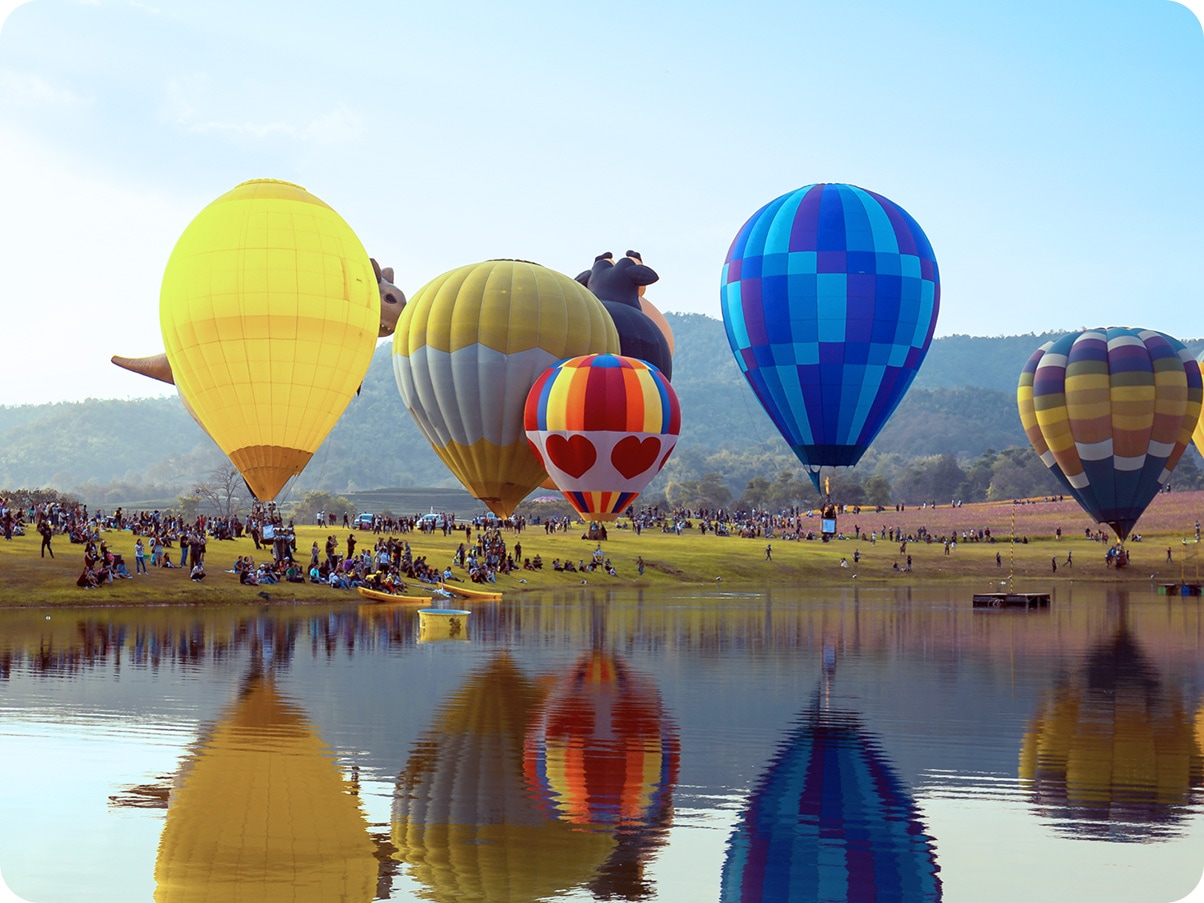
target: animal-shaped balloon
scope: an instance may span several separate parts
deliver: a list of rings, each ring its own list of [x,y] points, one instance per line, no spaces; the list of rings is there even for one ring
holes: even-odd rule
[[[598,298],[568,276],[534,263],[515,260],[491,260],[446,272],[420,289],[405,308],[393,338],[393,368],[403,402],[438,455],[473,496],[480,499],[495,513],[504,518],[548,476],[528,445],[524,432],[523,410],[529,390],[541,373],[559,360],[582,354],[619,351],[619,335]]]
[[[1022,372],[1017,394],[1020,416],[1035,450],[1095,522],[1108,524],[1123,543],[1148,505],[1166,482],[1188,444],[1200,418],[1204,391],[1198,362],[1178,340],[1154,330],[1115,327],[1071,333],[1038,349]]]
[[[236,466],[257,498],[272,500],[290,478],[300,473],[353,397],[371,361],[380,321],[380,300],[372,264],[354,232],[333,209],[298,185],[277,180],[253,180],[239,185],[204,208],[181,235],[166,266],[161,290],[160,321],[166,352],[176,386],[195,417]]]
[[[783,195],[761,208],[741,227],[730,248],[722,272],[720,293],[722,316],[733,355],[757,397],[819,490],[821,466],[855,466],[903,397],[931,345],[939,308],[940,287],[936,260],[927,237],[908,213],[887,198],[848,184],[814,184]]]
[[[653,269],[643,264],[641,255],[637,251],[628,250],[625,256],[616,263],[611,252],[599,255],[590,269],[575,277],[601,300],[614,321],[620,337],[621,354],[646,361],[659,369],[668,380],[672,375],[672,351],[669,339],[656,322],[644,311],[641,299],[644,288],[658,280],[659,276]]]
[[[405,306],[406,300],[404,293],[393,283],[394,271],[392,267],[381,268],[375,259],[369,258],[377,278],[381,312],[378,336],[382,338],[393,335],[397,320]],[[165,352],[154,355],[134,358],[115,355],[111,357],[111,362],[124,369],[173,385],[175,382],[167,356]]]
[[[527,439],[556,486],[585,520],[614,521],[638,496],[662,468],[676,444],[681,424],[680,404],[668,380],[647,362],[624,356],[603,354],[582,356],[560,362],[540,376],[527,396],[524,418]]]

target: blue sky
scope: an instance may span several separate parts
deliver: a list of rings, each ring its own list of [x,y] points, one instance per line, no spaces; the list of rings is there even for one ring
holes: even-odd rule
[[[742,223],[766,201],[812,181],[847,181],[884,194],[908,210],[928,233],[941,267],[942,305],[936,334],[1002,335],[1103,325],[1149,326],[1186,339],[1204,336],[1204,169],[1204,31],[1191,9],[1172,0],[1003,2],[750,0],[745,4],[387,3],[282,3],[31,0],[12,9],[0,30],[0,313],[7,366],[0,404],[165,394],[168,388],[114,368],[108,357],[159,352],[158,289],[175,238],[206,203],[247,178],[282,178],[300,183],[340,212],[407,294],[452,267],[494,257],[525,257],[575,276],[603,250],[638,249],[662,277],[647,295],[661,310],[719,314],[717,282],[727,247]]]

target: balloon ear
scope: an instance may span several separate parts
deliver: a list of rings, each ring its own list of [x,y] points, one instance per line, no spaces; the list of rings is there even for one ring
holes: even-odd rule
[[[642,264],[642,257],[639,252],[632,250],[626,250],[626,256]]]
[[[603,260],[613,260],[613,252],[607,251],[595,257],[595,262]]]
[[[393,284],[394,280],[394,269],[391,267],[386,267],[379,271],[378,280],[379,282],[383,276],[383,280]]]
[[[374,258],[370,258],[370,262],[373,268],[375,276],[378,282],[380,282],[382,273],[380,266]]]

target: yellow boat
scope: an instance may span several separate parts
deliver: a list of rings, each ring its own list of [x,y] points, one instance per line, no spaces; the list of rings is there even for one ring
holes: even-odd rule
[[[360,595],[373,601],[379,602],[402,603],[432,603],[434,598],[430,595],[416,596],[396,594],[381,590],[376,590],[360,585],[357,590]]]
[[[502,593],[495,591],[484,591],[465,588],[446,583],[438,583],[439,588],[463,598],[485,601],[496,601],[502,599]]]

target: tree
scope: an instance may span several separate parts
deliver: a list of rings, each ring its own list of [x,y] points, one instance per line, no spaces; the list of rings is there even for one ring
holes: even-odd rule
[[[892,504],[890,481],[883,474],[875,473],[866,479],[864,486],[866,503],[872,505],[888,506]]]
[[[756,476],[748,481],[743,495],[742,502],[743,507],[751,509],[763,509],[769,500],[771,484],[764,476]]]
[[[319,512],[350,512],[353,507],[352,503],[344,496],[323,490],[314,490],[305,493],[303,497],[291,507],[291,516],[294,520],[305,523],[315,523]]]
[[[250,495],[243,479],[237,468],[227,461],[213,469],[207,480],[197,485],[193,490],[193,494],[199,497],[202,503],[208,506],[217,517],[230,518],[237,514]]]

